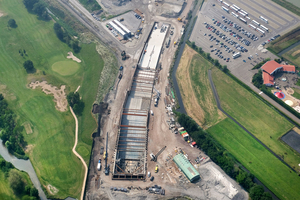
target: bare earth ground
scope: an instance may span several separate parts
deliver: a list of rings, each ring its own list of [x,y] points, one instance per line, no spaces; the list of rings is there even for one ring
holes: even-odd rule
[[[68,54],[67,58],[70,59],[71,59],[79,63],[81,63],[81,60],[75,56],[74,56],[72,52],[68,52]]]
[[[50,185],[46,185],[48,186],[46,187],[48,192],[52,195],[55,195],[59,190],[53,186],[49,184]]]
[[[180,89],[182,95],[182,99],[185,106],[185,110],[186,110],[188,115],[191,117],[200,125],[205,129],[209,127],[214,123],[223,119],[226,117],[222,112],[218,110],[218,116],[216,120],[217,121],[209,122],[205,119],[205,114],[201,106],[206,106],[206,112],[209,112],[212,117],[214,115],[215,107],[213,100],[213,95],[210,89],[209,81],[202,80],[203,84],[207,83],[205,87],[206,87],[208,91],[206,95],[205,100],[199,103],[199,101],[195,95],[194,89],[201,91],[201,87],[200,89],[199,86],[193,86],[191,82],[190,73],[190,67],[193,56],[197,54],[193,49],[186,45],[185,49],[181,58],[177,71],[177,79]],[[198,77],[200,78],[203,76],[199,73]]]
[[[68,105],[65,92],[65,85],[62,85],[60,89],[47,83],[47,81],[41,81],[43,82],[35,81],[37,82],[32,82],[28,85],[33,89],[36,89],[37,87],[41,87],[43,92],[47,94],[52,94],[54,97],[54,101],[56,104],[56,109],[62,112],[67,111],[67,105]]]
[[[23,123],[23,125],[27,134],[31,134],[33,132],[31,126],[32,125],[28,122],[24,122],[26,123]]]

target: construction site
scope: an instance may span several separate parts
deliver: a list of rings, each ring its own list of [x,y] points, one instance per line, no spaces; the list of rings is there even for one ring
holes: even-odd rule
[[[93,200],[100,199],[160,199],[164,195],[169,198],[184,196],[194,199],[248,199],[248,194],[203,152],[197,148],[196,144],[181,125],[177,123],[173,111],[176,101],[174,93],[169,81],[169,72],[178,43],[182,34],[183,19],[193,6],[192,1],[185,1],[186,6],[180,16],[172,19],[162,18],[153,18],[151,26],[149,20],[144,22],[149,25],[148,35],[144,33],[142,46],[139,46],[138,50],[127,59],[123,59],[119,77],[114,86],[104,99],[104,104],[99,107],[95,106],[95,113],[99,113],[98,124],[98,132],[94,134],[94,140],[85,194],[85,199]],[[152,2],[154,6],[162,4],[160,1]],[[97,168],[100,161],[103,167]],[[146,8],[142,12],[147,13]],[[145,19],[149,19],[146,14]]]
[[[146,166],[147,162],[147,157],[148,117],[150,113],[150,102],[151,104],[153,86],[156,76],[156,68],[167,31],[169,26],[164,24],[158,29],[158,23],[155,23],[151,34],[146,42],[138,63],[132,83],[131,90],[127,91],[123,108],[121,111],[120,123],[114,155],[113,175],[112,176],[113,179],[145,179],[147,168]],[[160,94],[157,90],[156,96],[154,101],[157,102]]]

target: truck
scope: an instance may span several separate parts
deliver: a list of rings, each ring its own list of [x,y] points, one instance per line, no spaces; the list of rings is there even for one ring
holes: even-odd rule
[[[155,173],[159,172],[158,171],[158,165],[156,165],[155,169]]]
[[[100,171],[101,169],[101,159],[99,159],[97,166],[97,170]]]
[[[153,111],[151,109],[150,111],[151,115],[154,115]]]

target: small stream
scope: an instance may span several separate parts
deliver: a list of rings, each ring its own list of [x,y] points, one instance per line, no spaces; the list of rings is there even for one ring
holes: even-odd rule
[[[41,200],[47,200],[46,196],[44,192],[41,187],[41,185],[33,167],[30,161],[31,160],[27,160],[19,159],[9,153],[7,149],[3,144],[1,138],[0,141],[0,154],[7,162],[11,162],[14,166],[16,168],[23,171],[27,172],[33,184],[37,189],[39,193],[39,196]]]

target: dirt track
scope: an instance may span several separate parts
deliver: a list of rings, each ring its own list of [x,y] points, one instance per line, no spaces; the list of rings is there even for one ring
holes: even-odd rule
[[[78,120],[76,116],[71,107],[69,107],[72,114],[75,120],[75,141],[72,151],[81,161],[83,163],[85,170],[85,174],[84,176],[82,188],[80,200],[83,200],[85,188],[87,177],[88,169],[86,164],[83,158],[76,152],[76,148],[78,141]]]

